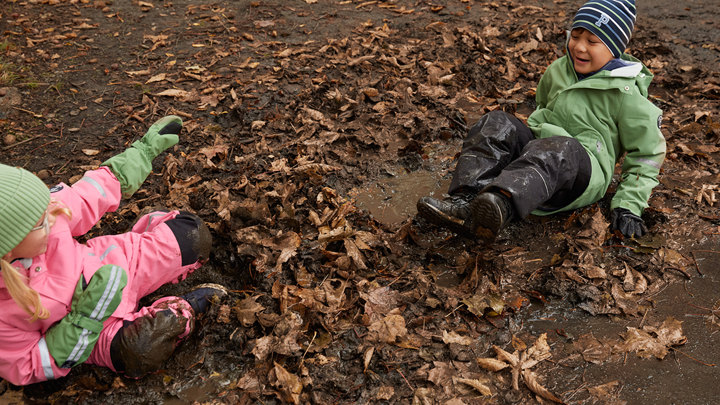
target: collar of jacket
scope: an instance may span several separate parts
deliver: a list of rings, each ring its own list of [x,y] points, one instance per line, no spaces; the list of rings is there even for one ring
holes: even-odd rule
[[[587,88],[602,89],[617,88],[628,91],[625,87],[632,83],[637,86],[643,96],[647,97],[649,85],[654,75],[637,59],[630,55],[626,54],[621,55],[621,59],[630,63],[628,65],[611,70],[602,70],[593,75],[582,80],[579,80],[572,63],[572,59],[566,54],[565,68],[567,73],[571,77],[575,78],[575,83],[570,86],[572,88]]]

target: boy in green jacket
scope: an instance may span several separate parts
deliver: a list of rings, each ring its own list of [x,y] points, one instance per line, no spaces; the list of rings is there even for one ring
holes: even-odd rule
[[[542,76],[536,91],[537,109],[528,117],[527,126],[515,117],[502,111],[494,111],[485,115],[471,128],[462,148],[448,193],[449,197],[441,200],[423,196],[417,203],[419,216],[464,236],[490,243],[509,221],[529,215],[546,215],[579,208],[596,202],[604,196],[611,182],[616,162],[625,154],[620,182],[611,203],[611,227],[627,237],[642,236],[647,230],[641,217],[657,179],[666,151],[665,141],[660,129],[662,112],[647,99],[649,85],[653,76],[643,64],[624,52],[634,27],[636,11],[634,0],[592,0],[585,3],[574,17],[567,44],[567,54],[553,62]]]

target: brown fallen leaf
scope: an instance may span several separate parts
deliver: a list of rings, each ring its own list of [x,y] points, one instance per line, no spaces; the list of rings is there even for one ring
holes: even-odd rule
[[[430,388],[419,387],[421,388],[417,388],[413,394],[413,398],[412,403],[414,405],[431,405],[435,404],[435,392]]]
[[[255,370],[252,370],[246,374],[239,379],[235,385],[236,387],[245,391],[256,392],[260,392],[263,388],[258,377],[255,374]]]
[[[187,91],[179,89],[168,89],[155,94],[153,95],[157,96],[178,97],[187,97],[190,93]]]
[[[242,326],[248,327],[254,324],[257,319],[257,313],[265,309],[265,307],[255,301],[259,298],[259,295],[252,297],[248,297],[242,300],[233,308],[237,318],[244,325]]]
[[[435,384],[437,387],[441,387],[446,395],[451,395],[453,392],[452,382],[458,372],[458,370],[451,362],[433,361],[434,368],[428,371],[428,380]]]
[[[453,377],[453,383],[462,383],[468,385],[472,387],[480,393],[485,396],[491,396],[492,392],[490,388],[485,384],[478,379],[469,379],[465,378]]]
[[[609,227],[609,223],[599,208],[595,206],[594,211],[587,221],[583,224],[583,228],[576,236],[576,241],[582,246],[589,250],[598,249],[604,243],[608,236],[607,231]]]
[[[448,344],[452,343],[466,346],[472,344],[474,340],[470,337],[466,336],[462,336],[453,331],[449,332],[443,330],[443,336],[442,338],[444,343]]]
[[[161,73],[156,75],[155,75],[148,79],[145,83],[146,84],[154,83],[155,82],[165,81],[167,76],[166,73]]]
[[[149,69],[144,69],[146,70],[132,71],[126,71],[125,73],[132,77],[132,76],[143,75],[148,75],[151,73]]]
[[[597,364],[601,364],[610,357],[612,353],[612,349],[611,345],[603,343],[590,333],[580,336],[573,344],[574,349],[580,353],[585,361]]]
[[[481,367],[487,370],[494,371],[499,371],[508,367],[511,365],[499,359],[493,358],[478,358],[477,361]]]
[[[626,404],[626,401],[623,401],[617,398],[619,392],[622,388],[621,382],[618,380],[614,380],[614,381],[588,388],[588,392],[594,397],[598,400],[604,403],[610,403],[618,405]]]
[[[263,361],[271,354],[274,347],[277,341],[277,337],[273,336],[264,336],[255,340],[255,344],[251,352],[255,356],[258,361]]]
[[[564,402],[553,394],[548,390],[538,383],[536,375],[532,371],[528,369],[524,369],[522,372],[523,380],[526,386],[533,392],[543,398],[557,403],[563,404]]]
[[[492,346],[496,353],[497,359],[487,358],[481,358],[477,360],[480,366],[491,371],[497,371],[510,367],[512,376],[512,385],[514,390],[519,390],[519,381],[521,377],[525,385],[534,393],[546,399],[563,404],[563,402],[538,383],[535,374],[530,371],[531,368],[551,356],[549,345],[547,343],[547,334],[543,333],[527,350],[516,350],[512,354],[497,346]]]
[[[479,317],[482,317],[486,314],[490,316],[498,316],[504,311],[505,303],[501,297],[495,294],[477,294],[473,296],[463,299],[463,302],[467,307],[469,311]]]
[[[394,388],[391,386],[381,386],[378,390],[376,397],[377,400],[382,400],[386,401],[390,400],[393,396],[395,392]]]
[[[366,315],[370,317],[370,319],[374,321],[389,313],[394,309],[398,307],[398,303],[401,298],[401,294],[396,290],[394,290],[387,286],[383,286],[371,290],[367,292],[363,291],[360,291],[360,297],[365,301],[364,310]]]
[[[348,256],[350,257],[357,268],[362,270],[367,269],[367,265],[365,264],[365,260],[362,253],[358,248],[356,244],[350,239],[345,239],[343,242]]]
[[[299,377],[289,372],[278,363],[274,363],[275,365],[272,371],[274,373],[275,379],[273,386],[277,387],[279,390],[278,394],[279,398],[285,402],[296,404],[300,404],[300,395],[303,389],[303,385]]]
[[[662,324],[656,327],[652,326],[644,326],[642,330],[629,326],[626,333],[622,336],[625,342],[619,345],[620,349],[627,352],[635,351],[639,357],[645,358],[654,357],[662,359],[668,354],[670,347],[684,344],[687,340],[682,331],[681,322],[669,316]]]
[[[364,373],[366,373],[375,350],[375,346],[372,346],[366,350],[363,357],[364,357]]]
[[[231,322],[230,315],[231,313],[231,309],[229,305],[225,304],[224,304],[219,307],[217,318],[217,322],[225,324],[227,324]]]
[[[398,337],[402,337],[406,335],[407,331],[404,318],[398,314],[391,314],[381,319],[380,319],[369,326],[368,331],[367,340],[375,342],[394,343]],[[399,310],[395,310],[394,311],[399,312]]]

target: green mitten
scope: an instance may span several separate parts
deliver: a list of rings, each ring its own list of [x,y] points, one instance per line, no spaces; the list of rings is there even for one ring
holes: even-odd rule
[[[62,368],[71,368],[86,361],[93,349],[103,328],[103,324],[117,308],[122,299],[122,292],[127,282],[127,274],[123,268],[115,265],[105,265],[96,271],[87,286],[83,288],[84,280],[82,276],[76,287],[71,306],[71,312],[58,322],[47,330],[45,337],[48,350],[58,366]]]
[[[125,151],[103,162],[100,166],[108,166],[119,180],[123,197],[127,198],[136,192],[140,187],[152,170],[152,160],[168,148],[177,144],[179,139],[178,135],[182,128],[182,119],[177,116],[171,115],[162,118],[154,123],[140,140],[136,141]]]

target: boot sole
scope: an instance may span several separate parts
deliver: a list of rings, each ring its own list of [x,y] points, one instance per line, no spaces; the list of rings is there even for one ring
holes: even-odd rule
[[[216,295],[220,298],[226,296],[228,293],[228,289],[225,287],[219,284],[213,283],[204,283],[193,287],[193,290],[195,290],[203,288],[210,288],[215,290],[219,292]]]
[[[467,227],[472,233],[474,237],[485,243],[492,243],[496,238],[503,223],[503,214],[499,207],[485,199],[477,199],[471,204],[470,209],[471,214],[470,218],[470,222]]]
[[[450,216],[438,210],[427,204],[418,203],[417,206],[418,215],[434,225],[448,229],[461,236],[471,238],[473,237],[473,232],[464,226],[464,220]]]

